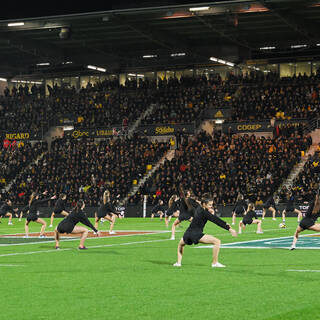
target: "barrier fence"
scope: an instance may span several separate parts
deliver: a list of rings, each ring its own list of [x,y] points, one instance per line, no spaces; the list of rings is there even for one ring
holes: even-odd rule
[[[118,209],[124,210],[125,214],[125,217],[143,217],[143,203],[135,205],[128,205]],[[216,210],[217,208],[217,215],[224,217],[232,217],[232,211],[235,205],[217,205]],[[39,209],[41,217],[50,217],[54,207],[43,207]],[[97,212],[98,207],[85,207],[85,211],[88,217],[94,217],[94,213]],[[285,209],[286,203],[278,203],[277,208],[281,213]],[[153,206],[146,206],[146,217],[150,217]],[[258,216],[262,216],[262,207],[260,206],[255,208]],[[304,205],[303,204],[297,203],[295,208],[300,209]],[[288,217],[295,217],[298,215],[291,213],[287,214]],[[271,217],[271,212],[267,212],[266,217]],[[54,215],[57,217],[64,217],[61,215]],[[279,217],[279,213],[277,213],[278,218]],[[68,208],[65,209],[68,211]]]

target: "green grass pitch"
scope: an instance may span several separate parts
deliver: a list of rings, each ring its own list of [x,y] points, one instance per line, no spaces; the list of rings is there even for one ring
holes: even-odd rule
[[[169,233],[88,239],[86,243],[90,250],[77,251],[79,240],[61,241],[61,251],[54,251],[54,243],[47,240],[42,242],[21,244],[21,240],[12,240],[10,245],[0,241],[0,262],[1,288],[0,319],[12,320],[85,319],[101,320],[108,319],[148,319],[152,320],[207,319],[227,320],[232,319],[263,319],[267,320],[298,319],[319,319],[319,304],[320,250],[310,250],[304,249],[292,251],[278,248],[266,249],[257,249],[247,248],[241,249],[221,248],[219,261],[228,267],[221,269],[211,269],[212,250],[210,248],[197,250],[198,246],[186,247],[181,269],[171,266],[176,260],[177,243],[189,223],[184,222],[176,235],[176,240],[171,242]],[[216,236],[225,243],[292,236],[297,225],[296,218],[288,218],[287,229],[279,229],[280,218],[275,222],[268,218],[263,223],[264,234],[260,235],[255,234],[256,226],[248,226],[245,232],[234,239],[228,232],[208,222],[205,232]],[[116,221],[115,230],[166,230],[164,223],[158,219],[129,218]],[[25,221],[19,222],[15,218],[13,226],[7,226],[7,219],[3,219],[0,225],[0,235],[6,234],[23,233]],[[39,232],[41,226],[31,222],[30,232]],[[106,231],[109,225],[105,222],[101,228]],[[305,272],[296,272],[287,270],[308,270]],[[60,221],[56,218],[55,225]]]

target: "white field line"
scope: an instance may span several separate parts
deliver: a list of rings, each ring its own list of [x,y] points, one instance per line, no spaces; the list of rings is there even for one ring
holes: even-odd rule
[[[271,238],[259,239],[251,240],[236,242],[232,242],[224,244],[221,244],[221,248],[231,248],[229,249],[236,248],[246,248],[250,249],[251,248],[256,249],[254,248],[262,249],[262,248],[266,249],[270,249],[272,247],[264,247],[256,246],[254,247],[240,246],[244,243],[249,243],[247,242],[253,243],[257,242],[274,240],[279,239],[289,239],[294,237],[292,236],[286,236],[284,237],[279,237]],[[213,245],[203,245],[205,246],[193,247],[196,249],[209,248],[213,248]],[[306,234],[308,235],[301,235],[300,238],[303,237],[310,237],[310,234]],[[320,249],[319,247],[308,247],[309,250],[310,249]],[[319,235],[320,235],[320,233],[314,233],[316,234],[311,234],[316,236]],[[290,248],[288,247],[276,247],[279,248]],[[301,249],[307,249],[307,248],[302,248],[301,246]],[[239,246],[234,246],[234,245],[238,245]],[[298,249],[300,248],[295,248]]]
[[[289,272],[320,272],[320,270],[301,270],[300,270],[289,269],[285,271]]]
[[[105,247],[122,246],[139,244],[150,243],[167,241],[171,240],[169,239],[159,239],[157,240],[151,240],[141,241],[131,242],[116,244],[112,244],[93,246],[89,246],[86,248],[101,248]],[[15,253],[1,254],[0,257],[16,256],[21,255],[30,255],[34,254],[43,253],[57,252],[74,250],[74,248],[67,248],[58,250],[55,249],[39,251],[35,251],[25,252]]]
[[[3,267],[24,267],[25,265],[10,264],[0,264],[0,268]]]
[[[134,236],[142,236],[158,234],[165,233],[169,231],[159,231],[161,232],[144,233],[138,234],[118,235],[109,236],[97,237],[91,237],[86,239],[87,242],[87,240],[98,239],[106,239],[123,237]],[[26,245],[39,244],[48,243],[52,243],[54,240],[54,238],[48,238],[48,241],[43,241],[35,242],[37,241],[31,242],[22,243],[4,244],[0,244],[0,247],[17,246]],[[71,238],[67,237],[61,238],[61,241],[65,242],[68,241],[78,241],[80,237],[81,236],[77,237],[73,237]],[[10,238],[3,238],[6,239],[12,239]],[[15,237],[18,238],[20,237]]]
[[[147,232],[160,233],[164,233],[171,232],[171,230],[133,230],[129,229],[127,230],[113,230],[116,232]],[[12,234],[13,233],[9,233],[7,234],[0,234],[1,238],[3,236],[11,236]],[[25,235],[25,233],[14,233],[14,235]],[[46,230],[46,232],[44,233],[54,232],[54,230]],[[39,234],[39,232],[29,232],[29,234]],[[105,232],[109,232],[109,230],[100,230],[98,231]],[[93,231],[91,230],[89,230],[89,233],[93,233]]]

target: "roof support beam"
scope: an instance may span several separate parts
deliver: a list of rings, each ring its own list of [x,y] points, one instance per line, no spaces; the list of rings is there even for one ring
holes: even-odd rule
[[[303,36],[306,40],[312,43],[316,42],[319,38],[313,33],[309,30],[317,30],[314,25],[313,28],[308,28],[307,25],[301,17],[298,17],[294,15],[287,10],[284,10],[278,9],[268,1],[262,1],[263,5],[267,8],[272,11],[272,13],[278,17],[280,19],[289,27],[297,33],[298,33]]]

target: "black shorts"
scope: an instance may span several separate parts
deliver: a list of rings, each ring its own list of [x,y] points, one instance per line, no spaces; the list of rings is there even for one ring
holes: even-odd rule
[[[180,221],[185,221],[190,219],[191,217],[192,219],[192,215],[187,211],[180,211],[180,213],[178,219]]]
[[[187,245],[198,244],[200,239],[204,236],[204,233],[195,231],[186,231],[183,236],[183,240]]]
[[[248,225],[252,224],[253,220],[254,219],[243,219],[242,221],[244,225]]]
[[[58,226],[57,229],[59,233],[71,233],[73,230],[74,229],[74,225],[68,222],[62,221],[61,221]]]
[[[165,214],[161,211],[156,211],[158,212],[151,212],[151,215],[160,216],[161,214]]]
[[[34,214],[28,214],[26,218],[28,222],[29,221],[36,221],[39,217],[40,216],[36,213]]]
[[[290,206],[285,208],[286,213],[293,213],[295,209],[293,206]]]
[[[302,219],[299,224],[300,227],[305,230],[308,229],[315,224],[315,221],[312,219],[308,217],[306,217]]]
[[[107,215],[111,217],[112,215],[112,213],[110,212],[106,212],[101,210],[99,211],[98,209],[97,216],[99,219],[106,217]]]
[[[245,211],[243,207],[238,207],[240,208],[235,208],[234,213],[238,215],[243,215],[243,214]]]
[[[60,208],[54,208],[54,212],[53,210],[54,214],[59,214],[64,210]]]
[[[266,209],[272,208],[275,209],[273,205],[270,205],[266,204],[268,205],[263,205],[263,208]]]

